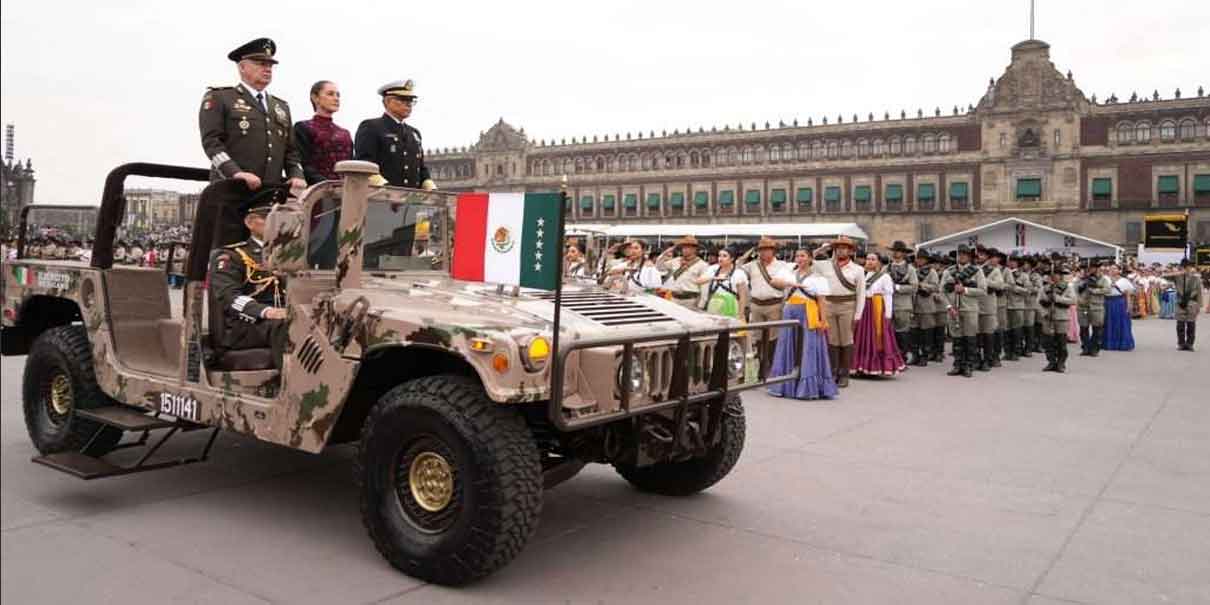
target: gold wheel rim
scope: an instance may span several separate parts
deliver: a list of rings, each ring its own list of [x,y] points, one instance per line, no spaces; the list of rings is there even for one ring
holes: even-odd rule
[[[70,380],[65,374],[60,373],[53,378],[50,385],[50,404],[51,408],[57,415],[62,416],[68,414],[72,407],[73,403],[73,399]]]
[[[426,451],[419,454],[413,459],[409,471],[410,490],[415,501],[426,511],[437,512],[443,510],[452,500],[454,488],[454,476],[451,466],[445,458],[438,454],[430,451]]]

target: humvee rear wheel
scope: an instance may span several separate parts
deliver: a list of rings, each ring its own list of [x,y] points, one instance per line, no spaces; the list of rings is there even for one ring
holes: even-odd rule
[[[704,456],[680,462],[663,462],[641,467],[615,463],[615,470],[638,490],[669,496],[688,496],[709,488],[724,478],[734,467],[741,455],[745,439],[746,425],[742,400],[738,394],[728,395],[721,424],[721,438]]]
[[[114,403],[96,383],[90,346],[84,328],[74,325],[52,328],[44,332],[34,341],[27,358],[23,380],[23,404],[26,426],[32,442],[41,454],[47,454],[85,448],[84,453],[99,457],[113,449],[121,439],[122,431],[76,417],[75,410],[106,406]]]
[[[540,457],[529,430],[520,415],[487,399],[480,384],[453,375],[419,379],[396,387],[381,398],[364,422],[356,467],[363,522],[375,546],[390,564],[413,577],[440,584],[459,585],[487,575],[511,561],[522,549],[537,525],[542,503],[542,481]]]

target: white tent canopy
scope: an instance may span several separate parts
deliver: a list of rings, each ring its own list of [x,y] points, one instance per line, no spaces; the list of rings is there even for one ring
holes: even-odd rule
[[[766,236],[776,239],[816,240],[844,235],[859,241],[866,241],[869,235],[855,223],[759,223],[675,224],[628,224],[622,225],[577,223],[567,225],[566,233],[570,235],[590,232],[604,235],[612,239],[629,237],[665,239],[692,235],[700,239],[731,239],[751,239]]]
[[[1122,250],[1120,246],[1043,225],[1015,217],[1011,217],[970,229],[951,234],[921,243],[917,247],[943,253],[952,251],[962,244],[973,246],[977,244],[995,248],[1008,253],[1017,252],[1028,254],[1057,252],[1067,255],[1075,254],[1085,258],[1096,257],[1109,257],[1120,258]]]

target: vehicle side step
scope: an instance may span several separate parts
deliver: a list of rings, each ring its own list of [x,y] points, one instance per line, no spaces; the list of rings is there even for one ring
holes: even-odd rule
[[[75,451],[66,451],[32,458],[32,461],[86,480],[117,475],[122,473],[123,469],[104,460]]]
[[[88,409],[76,409],[77,416],[125,431],[135,432],[152,430],[174,426],[177,422],[146,414],[142,409],[121,405],[115,405]]]
[[[206,461],[220,429],[213,428],[199,456],[176,458],[154,462],[148,461],[170,437],[185,429],[182,425],[174,422],[169,422],[170,430],[164,434],[134,463],[128,466],[119,466],[100,458],[88,455],[80,451],[67,451],[32,458],[32,462],[87,480],[137,473]],[[145,437],[138,442],[127,445],[120,445],[114,449],[143,446],[147,443]],[[87,445],[82,449],[87,452]]]

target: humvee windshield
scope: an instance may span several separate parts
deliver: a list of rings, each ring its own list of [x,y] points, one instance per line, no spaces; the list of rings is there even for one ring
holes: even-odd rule
[[[396,271],[434,270],[446,256],[444,248],[445,209],[439,206],[370,200],[367,205],[363,236],[364,244],[363,269],[380,272]],[[310,236],[308,240],[308,265],[315,270],[330,270],[335,268],[337,258],[340,205],[337,198],[326,198],[313,206],[310,223]]]

